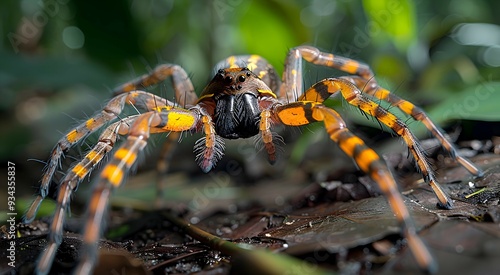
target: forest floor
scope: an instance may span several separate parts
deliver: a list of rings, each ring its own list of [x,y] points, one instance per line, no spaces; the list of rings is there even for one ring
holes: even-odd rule
[[[108,213],[109,219],[104,237],[99,244],[99,262],[95,274],[163,274],[167,273],[234,274],[277,273],[299,274],[318,273],[367,274],[415,273],[419,270],[385,198],[378,195],[378,188],[369,178],[352,169],[340,177],[327,176],[325,181],[312,183],[310,178],[293,174],[284,180],[262,179],[245,186],[226,183],[226,174],[216,174],[212,177],[194,177],[181,170],[169,175],[169,181],[191,181],[187,190],[174,184],[168,193],[177,200],[159,207],[157,203],[117,197]],[[461,145],[476,152],[471,160],[485,171],[485,177],[475,178],[448,158],[438,154],[433,164],[437,167],[438,179],[454,200],[454,208],[450,210],[439,209],[436,205],[436,198],[429,187],[407,161],[405,153],[384,154],[387,163],[394,169],[408,208],[421,237],[430,249],[438,265],[440,274],[493,274],[499,271],[500,239],[500,156],[497,145],[487,142],[472,141]],[[28,225],[18,224],[16,269],[11,269],[2,262],[0,269],[4,272],[14,271],[18,274],[32,274],[39,253],[45,248],[50,217],[39,219]],[[79,230],[82,226],[82,219],[78,215],[69,219],[65,226],[65,234],[50,274],[68,274],[75,263],[82,240]],[[190,226],[240,245],[236,251],[222,247],[216,250],[211,244],[185,231]],[[145,189],[141,182],[154,180],[155,176],[152,172],[131,176],[124,193]],[[6,253],[8,243],[1,241],[1,254]],[[300,186],[293,181],[310,182]],[[191,195],[191,201],[182,201]]]

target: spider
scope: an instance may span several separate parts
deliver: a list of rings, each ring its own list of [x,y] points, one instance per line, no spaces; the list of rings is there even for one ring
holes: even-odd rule
[[[376,182],[387,199],[401,227],[401,231],[418,265],[424,270],[431,271],[436,270],[436,264],[429,251],[418,235],[393,176],[384,161],[356,135],[349,131],[340,115],[322,103],[330,96],[340,94],[346,101],[390,128],[405,141],[424,179],[431,187],[437,197],[439,207],[452,208],[452,200],[438,183],[416,138],[402,120],[378,104],[376,100],[386,101],[423,124],[460,165],[476,176],[482,176],[483,172],[467,159],[459,155],[454,145],[447,140],[442,131],[433,123],[422,109],[379,86],[369,66],[351,59],[323,52],[312,46],[298,46],[288,52],[281,81],[271,65],[258,55],[232,56],[218,63],[215,75],[198,97],[186,72],[179,65],[167,64],[158,66],[150,73],[122,85],[114,90],[114,96],[101,111],[65,135],[53,149],[44,172],[38,194],[25,215],[24,222],[29,223],[34,219],[39,206],[53,183],[58,187],[56,208],[48,237],[48,245],[41,255],[35,270],[42,275],[48,273],[62,239],[66,212],[73,194],[82,180],[94,169],[113,148],[119,136],[127,136],[125,140],[102,170],[91,196],[83,232],[83,250],[76,270],[76,274],[90,274],[96,263],[97,245],[102,229],[104,214],[113,190],[121,186],[128,172],[137,161],[137,156],[145,147],[151,134],[170,133],[168,140],[173,141],[184,131],[200,132],[204,135],[194,145],[195,160],[204,172],[209,172],[224,155],[224,139],[248,138],[258,135],[271,163],[276,160],[276,143],[281,138],[271,131],[273,125],[301,126],[316,122],[323,122],[329,137],[367,174]],[[64,152],[100,128],[104,128],[95,146],[85,155],[83,159],[71,168],[60,182],[53,182],[52,178]],[[346,72],[348,76],[323,79],[303,92],[302,67],[303,60],[312,64],[334,68]],[[176,97],[176,103],[139,89],[162,82],[170,77]],[[120,117],[125,104],[132,105],[143,113]]]

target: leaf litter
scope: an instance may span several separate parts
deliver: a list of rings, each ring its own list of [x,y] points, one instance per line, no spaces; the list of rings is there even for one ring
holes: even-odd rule
[[[290,256],[305,263],[294,268],[293,272],[326,270],[342,273],[384,273],[417,272],[418,268],[399,233],[399,226],[385,198],[377,195],[378,190],[371,180],[354,172],[358,182],[344,182],[337,180],[311,184],[298,192],[281,205],[263,203],[258,201],[236,203],[230,208],[218,209],[209,207],[197,213],[190,213],[189,209],[177,206],[177,212],[184,220],[194,222],[193,226],[242,246]],[[500,252],[500,212],[498,207],[500,194],[500,155],[487,152],[478,155],[472,160],[485,170],[485,177],[475,179],[446,158],[438,159],[443,164],[437,169],[438,179],[445,187],[455,201],[453,210],[444,210],[436,208],[436,199],[430,188],[420,180],[417,172],[398,171],[398,167],[392,163],[401,184],[406,204],[421,236],[428,245],[439,263],[440,273],[459,272],[463,274],[495,272]],[[105,239],[100,240],[100,259],[96,271],[115,271],[119,274],[210,273],[246,273],[249,267],[236,256],[231,256],[211,248],[208,243],[201,242],[186,233],[177,225],[162,215],[166,210],[143,211],[118,208],[108,211],[111,219]],[[30,274],[33,270],[37,256],[45,247],[49,218],[45,218],[28,225],[17,225],[21,237],[17,239],[19,264],[16,268],[17,274]],[[62,244],[52,270],[53,274],[68,274],[78,256],[78,250],[81,245],[81,235],[77,235],[79,220],[68,222]],[[269,188],[257,185],[261,192],[269,192]],[[385,156],[390,166],[392,160],[396,156]],[[1,270],[9,270],[2,263]],[[0,242],[3,247],[7,242]]]

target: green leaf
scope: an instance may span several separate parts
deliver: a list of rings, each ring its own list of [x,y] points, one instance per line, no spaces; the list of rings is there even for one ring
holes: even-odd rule
[[[447,99],[430,111],[428,112],[430,117],[437,123],[440,124],[452,120],[462,119],[469,120],[494,121],[500,121],[500,113],[499,109],[500,97],[500,82],[485,82],[465,89],[454,96]]]

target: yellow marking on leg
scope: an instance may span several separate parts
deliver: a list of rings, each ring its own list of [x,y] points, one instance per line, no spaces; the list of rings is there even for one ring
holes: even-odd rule
[[[407,114],[411,115],[414,108],[415,107],[414,104],[411,103],[407,101],[403,100],[401,100],[397,105],[401,110]]]
[[[251,55],[249,59],[248,60],[247,68],[252,71],[256,69],[258,67],[257,64],[260,59],[261,59],[260,56],[256,55]]]
[[[355,61],[351,60],[348,61],[340,67],[340,70],[347,72],[351,74],[355,74],[357,71],[359,67],[359,63]]]
[[[117,188],[121,183],[124,175],[122,169],[112,164],[108,164],[104,169],[101,174],[101,177],[107,180],[113,185]]]
[[[278,115],[280,119],[283,123],[287,125],[296,126],[308,124],[310,123],[306,116],[305,111],[303,106],[298,106],[294,107],[291,107],[284,109],[278,113]]]
[[[75,129],[73,130],[66,135],[66,139],[67,139],[69,143],[73,143],[77,141],[79,134],[77,130]]]
[[[389,96],[391,94],[388,90],[384,89],[378,89],[375,93],[374,95],[375,97],[380,99],[382,100],[386,100]]]
[[[96,120],[93,118],[91,118],[87,120],[85,124],[87,129],[92,130],[93,130],[94,126],[95,128]]]
[[[267,71],[263,70],[264,71],[260,71],[258,77],[261,79],[265,76],[267,75]]]
[[[370,164],[375,161],[379,160],[379,157],[377,153],[371,149],[370,148],[366,148],[357,155],[355,156],[356,162],[362,171],[368,171],[369,169]]]
[[[360,137],[354,136],[352,136],[344,140],[340,140],[339,143],[340,148],[350,157],[353,157],[354,150],[356,146],[363,145],[364,145],[364,141],[359,138]],[[336,135],[337,135],[337,133],[333,133]]]
[[[211,118],[208,116],[203,116],[202,118],[202,122],[204,125],[204,132],[206,136],[210,135],[215,134],[215,130],[213,126]]]
[[[118,149],[114,155],[114,158],[118,159],[121,161],[122,161],[126,162],[128,167],[131,167],[135,161],[137,157],[137,155],[133,152],[125,148],[120,148],[119,151]]]
[[[235,64],[236,61],[236,57],[234,56],[229,56],[231,57],[227,58],[227,62],[229,63],[229,68],[235,68],[239,67]]]
[[[97,162],[102,158],[103,154],[99,152],[94,151],[90,151],[86,156],[86,157],[90,162],[95,163]]]
[[[79,163],[72,169],[72,172],[75,174],[81,179],[88,173],[88,169],[86,167]]]
[[[168,115],[168,120],[167,124],[164,128],[175,131],[182,131],[190,129],[193,124],[194,124],[195,118],[193,115],[181,113],[174,112],[170,112]]]
[[[332,54],[328,54],[327,53],[326,58],[324,58],[325,63],[324,65],[328,67],[334,67],[335,65],[334,59],[334,55]]]

